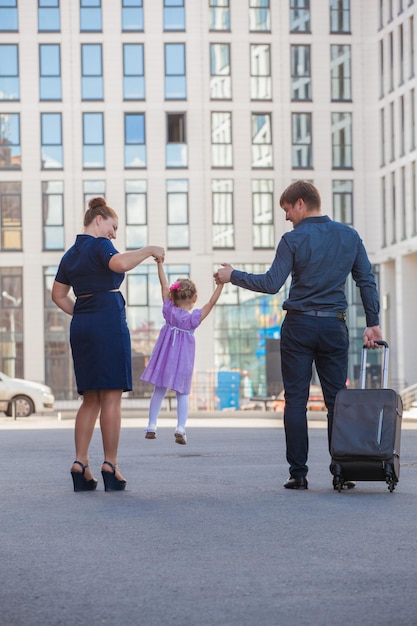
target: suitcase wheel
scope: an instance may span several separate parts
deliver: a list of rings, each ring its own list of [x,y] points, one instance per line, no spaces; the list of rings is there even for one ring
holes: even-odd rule
[[[388,488],[390,492],[393,492],[395,488],[397,482],[395,479],[393,471],[391,464],[387,464],[386,469],[385,477]]]

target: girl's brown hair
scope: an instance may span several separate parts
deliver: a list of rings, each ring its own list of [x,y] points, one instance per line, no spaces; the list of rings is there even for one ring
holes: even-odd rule
[[[196,286],[194,282],[187,278],[178,278],[176,282],[172,284],[169,288],[169,297],[175,305],[181,301],[190,300],[194,298],[197,294],[197,290]]]
[[[84,215],[84,225],[85,227],[89,226],[98,215],[102,216],[105,219],[111,218],[118,219],[117,213],[110,207],[107,204],[105,199],[101,197],[97,197],[91,199],[88,203],[88,208]]]

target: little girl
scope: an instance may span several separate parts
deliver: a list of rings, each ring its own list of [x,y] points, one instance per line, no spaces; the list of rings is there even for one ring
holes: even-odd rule
[[[192,310],[197,298],[197,292],[195,284],[187,278],[180,278],[169,287],[164,271],[162,262],[158,262],[158,274],[161,286],[163,305],[162,313],[166,322],[162,328],[148,363],[140,379],[155,385],[149,408],[149,421],[144,438],[151,439],[156,439],[157,421],[163,400],[168,388],[176,391],[177,403],[177,427],[174,434],[175,442],[179,444],[186,444],[187,440],[185,428],[188,412],[188,404],[195,357],[195,344],[194,331],[212,310],[220,296],[223,285],[218,285],[207,303],[200,309]]]

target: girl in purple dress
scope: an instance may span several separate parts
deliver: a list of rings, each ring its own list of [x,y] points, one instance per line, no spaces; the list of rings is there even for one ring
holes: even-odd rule
[[[219,298],[222,290],[222,285],[218,285],[208,302],[200,309],[192,309],[197,299],[197,290],[195,284],[187,278],[180,278],[169,287],[165,274],[162,261],[158,260],[158,274],[161,286],[163,305],[162,313],[166,322],[162,328],[148,363],[141,377],[142,381],[151,383],[155,386],[149,408],[149,420],[145,435],[146,439],[156,439],[157,420],[165,394],[169,388],[176,392],[177,402],[177,427],[174,434],[176,443],[183,444],[187,443],[185,427],[188,414],[188,406],[195,355],[195,344],[194,331],[211,311]]]

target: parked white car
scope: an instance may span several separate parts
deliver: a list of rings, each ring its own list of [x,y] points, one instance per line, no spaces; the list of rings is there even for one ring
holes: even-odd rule
[[[27,417],[33,413],[46,413],[52,411],[55,399],[51,388],[43,384],[10,377],[0,371],[0,411],[2,411],[8,416],[23,417]]]

